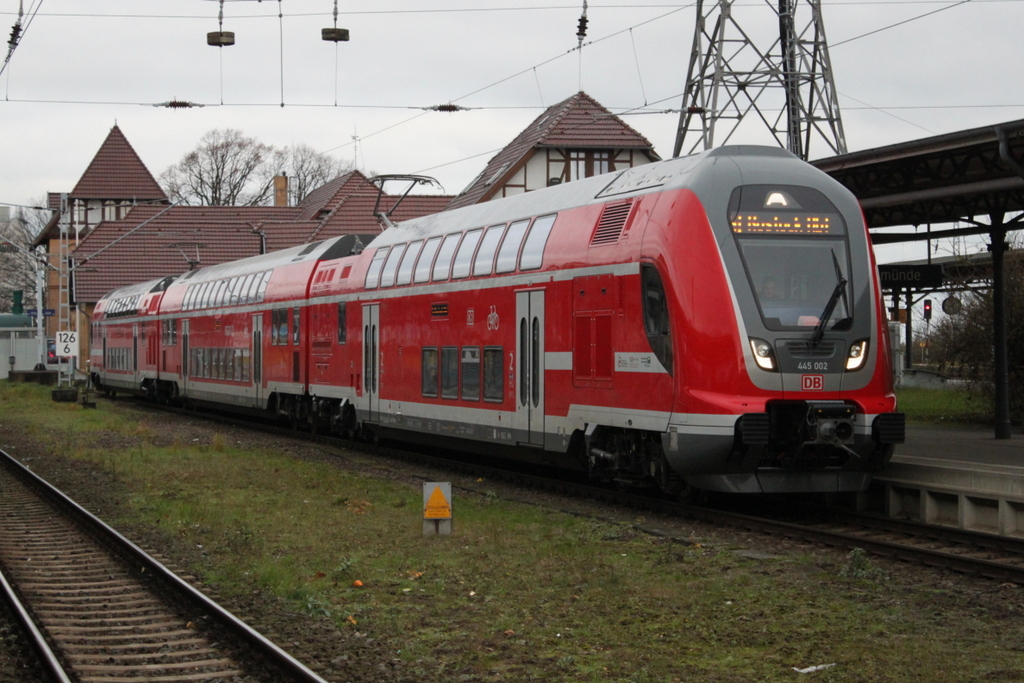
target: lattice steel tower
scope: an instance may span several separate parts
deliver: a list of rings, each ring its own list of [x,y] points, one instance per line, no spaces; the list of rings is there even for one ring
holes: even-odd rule
[[[779,144],[806,161],[812,142],[820,140],[830,148],[833,156],[847,151],[821,14],[820,0],[778,0],[777,8],[767,1],[764,5],[743,5],[742,11],[750,29],[758,29],[758,38],[768,49],[762,49],[735,18],[732,0],[697,1],[696,25],[674,151],[674,157],[727,143],[751,111],[764,123]],[[763,31],[765,24],[773,15],[778,21],[778,33]],[[685,139],[692,130],[700,139]],[[797,16],[802,4],[811,11],[801,13]],[[798,17],[806,23],[797,24]]]

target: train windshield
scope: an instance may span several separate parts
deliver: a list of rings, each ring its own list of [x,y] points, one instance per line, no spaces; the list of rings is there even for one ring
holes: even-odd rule
[[[752,293],[766,327],[772,330],[810,330],[818,327],[823,316],[828,315],[824,329],[843,329],[851,324],[852,309],[849,258],[846,225],[837,209],[822,193],[809,187],[752,185],[735,189],[730,201],[729,214],[730,225],[741,254]],[[836,302],[829,315],[827,311],[833,298]]]

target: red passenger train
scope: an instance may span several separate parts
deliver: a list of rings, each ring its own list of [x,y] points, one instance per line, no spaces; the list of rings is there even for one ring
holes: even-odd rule
[[[96,306],[90,358],[92,378],[100,389],[144,393],[158,400],[208,404],[261,413],[334,433],[439,443],[481,453],[509,455],[584,469],[596,478],[681,492],[691,488],[738,492],[823,492],[864,490],[904,436],[904,417],[896,411],[887,335],[876,269],[862,213],[851,192],[784,150],[736,145],[403,222],[385,230],[362,251],[351,235],[210,267],[112,292]]]

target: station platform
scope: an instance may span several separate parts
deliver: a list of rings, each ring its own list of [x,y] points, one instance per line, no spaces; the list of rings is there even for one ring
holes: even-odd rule
[[[889,516],[1001,535],[1024,537],[1024,434],[1016,427],[1010,439],[995,439],[993,427],[925,425],[907,425],[906,443],[897,446],[893,459],[875,479],[871,489],[858,503],[859,508]]]

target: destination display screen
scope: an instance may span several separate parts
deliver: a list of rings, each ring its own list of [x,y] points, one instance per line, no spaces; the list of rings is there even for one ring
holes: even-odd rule
[[[786,213],[755,211],[743,211],[730,218],[730,224],[733,232],[738,234],[827,235],[844,234],[843,224],[837,215],[805,213]]]
[[[812,188],[787,185],[748,185],[736,188],[729,201],[728,218],[732,232],[737,235],[783,235],[806,236],[846,235],[845,223],[833,204],[819,191]]]

